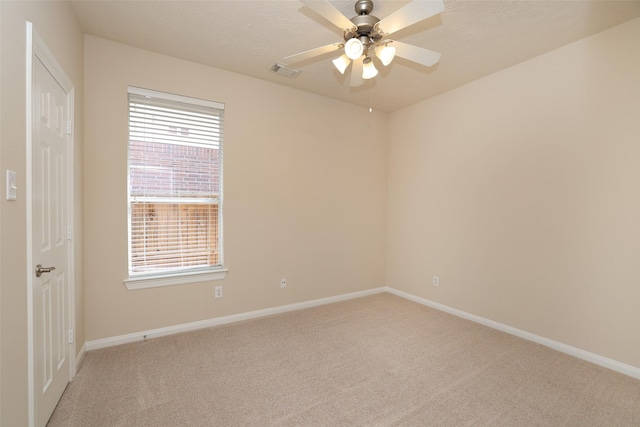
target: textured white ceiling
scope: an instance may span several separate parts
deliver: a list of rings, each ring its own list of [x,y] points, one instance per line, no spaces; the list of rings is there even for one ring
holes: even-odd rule
[[[333,53],[296,65],[304,71],[294,80],[274,73],[269,68],[285,56],[343,40],[341,31],[296,0],[106,1],[84,0],[71,2],[86,33],[160,53],[316,93],[366,107],[372,104],[375,109],[391,112],[477,79],[616,25],[640,16],[640,1],[583,0],[577,1],[560,0],[480,1],[445,0],[445,9],[443,13],[393,34],[393,39],[441,52],[441,62],[428,69],[397,57],[389,67],[379,66],[380,75],[357,88],[349,87],[349,71],[343,76],[336,71],[330,60],[339,54]],[[374,0],[374,15],[383,18],[406,4],[407,0]],[[353,8],[355,0],[329,0],[332,4],[350,18],[355,15]]]

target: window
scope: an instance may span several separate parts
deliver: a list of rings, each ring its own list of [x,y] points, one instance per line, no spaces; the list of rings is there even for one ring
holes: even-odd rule
[[[222,246],[222,160],[224,104],[130,87],[129,94],[128,206],[128,249],[129,279],[124,282],[130,289],[219,279],[224,277]]]

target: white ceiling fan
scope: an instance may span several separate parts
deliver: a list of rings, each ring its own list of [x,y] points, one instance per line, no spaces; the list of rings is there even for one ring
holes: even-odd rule
[[[345,50],[342,55],[332,61],[340,73],[344,74],[349,65],[352,63],[351,86],[358,86],[368,79],[375,77],[378,73],[373,61],[374,54],[384,66],[390,65],[395,55],[429,67],[438,62],[441,55],[437,52],[385,38],[390,34],[440,13],[444,10],[443,0],[415,0],[381,20],[371,14],[373,7],[373,0],[356,0],[355,5],[356,16],[349,19],[326,0],[299,0],[305,5],[344,31],[344,42],[338,42],[285,57],[284,62],[295,63],[303,61],[341,49]]]

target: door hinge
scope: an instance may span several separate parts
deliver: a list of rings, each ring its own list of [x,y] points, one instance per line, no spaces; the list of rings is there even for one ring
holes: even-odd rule
[[[69,135],[73,134],[72,133],[73,125],[71,120],[68,120],[67,122],[66,129],[66,133]]]
[[[71,227],[68,227],[67,230],[67,239],[70,240],[72,239],[72,231]]]
[[[75,330],[71,329],[69,330],[68,331],[68,343],[70,344],[74,343],[74,331]]]

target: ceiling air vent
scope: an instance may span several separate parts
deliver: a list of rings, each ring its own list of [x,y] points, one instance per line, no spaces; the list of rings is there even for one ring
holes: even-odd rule
[[[272,71],[276,73],[290,78],[294,78],[302,71],[301,69],[293,68],[283,64],[277,63],[275,63],[271,68]]]

